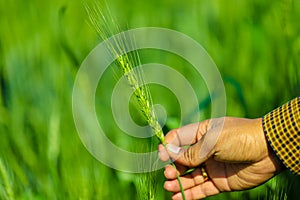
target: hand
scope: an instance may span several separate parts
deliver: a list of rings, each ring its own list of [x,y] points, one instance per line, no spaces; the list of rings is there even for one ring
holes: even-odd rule
[[[173,193],[172,199],[177,200],[182,199],[179,184],[176,179],[178,172],[181,176],[181,181],[185,193],[186,199],[199,199],[227,191],[243,190],[255,187],[265,182],[283,169],[283,166],[269,145],[263,131],[261,118],[255,119],[248,119],[240,118],[227,117],[209,120],[200,123],[188,125],[181,128],[170,131],[166,136],[165,140],[167,144],[167,152],[163,145],[159,145],[159,156],[162,161],[167,161],[170,157],[174,160],[177,167],[177,171],[170,165],[166,166],[164,174],[168,180],[164,184],[165,189]],[[207,180],[203,177],[200,165],[204,165],[209,178]],[[192,173],[185,175],[181,175],[187,170],[192,167],[197,167]],[[185,149],[186,145],[193,145]]]

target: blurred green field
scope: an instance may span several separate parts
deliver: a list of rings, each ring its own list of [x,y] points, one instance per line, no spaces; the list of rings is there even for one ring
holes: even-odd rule
[[[0,199],[138,199],[136,175],[128,174],[114,170],[97,161],[83,146],[76,131],[72,115],[72,92],[74,80],[81,63],[91,50],[101,41],[93,29],[87,24],[88,18],[81,0],[25,1],[18,0],[12,1],[0,0],[0,7]],[[252,118],[259,117],[300,94],[300,1],[296,0],[249,0],[245,1],[235,0],[188,0],[184,1],[170,0],[137,1],[131,0],[112,0],[107,2],[112,14],[124,29],[150,26],[174,29],[186,34],[201,44],[207,51],[218,66],[225,84],[227,99],[227,115]],[[247,191],[221,194],[207,199],[299,199],[300,178],[286,171],[261,186]],[[200,77],[194,76],[185,61],[167,53],[152,51],[141,52],[142,63],[155,62],[173,66],[191,81],[199,100],[202,120],[209,117],[210,104],[206,87]],[[109,130],[112,141],[126,148],[137,144],[127,139],[113,122],[109,105],[109,95],[119,75],[112,70],[108,70],[97,91],[96,108],[108,116],[97,113],[104,126]],[[172,100],[174,96],[165,89],[153,86],[153,99],[164,106],[168,113],[167,129],[176,127],[179,116],[178,110],[178,102]],[[156,199],[170,199],[171,195],[163,190],[163,173],[159,171]]]

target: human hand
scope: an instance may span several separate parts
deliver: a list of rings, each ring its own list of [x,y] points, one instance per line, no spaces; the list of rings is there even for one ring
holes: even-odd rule
[[[261,118],[255,119],[248,119],[240,118],[227,117],[209,120],[200,123],[188,125],[181,128],[170,131],[165,138],[167,145],[167,152],[163,145],[159,145],[159,156],[162,161],[167,161],[170,157],[176,162],[177,170],[170,165],[166,166],[164,174],[168,180],[164,184],[165,189],[173,193],[172,199],[177,200],[182,199],[179,184],[176,178],[178,173],[181,175],[181,181],[185,193],[186,199],[198,199],[217,194],[221,192],[250,189],[265,182],[283,169],[283,166],[269,145],[263,131]],[[200,165],[204,164],[209,177],[207,181],[202,174]],[[192,167],[197,167],[191,174],[183,175],[185,171]],[[188,148],[183,148],[187,145],[193,145]]]

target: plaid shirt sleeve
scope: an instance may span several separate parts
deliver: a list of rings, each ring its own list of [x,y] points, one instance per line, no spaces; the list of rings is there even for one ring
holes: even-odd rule
[[[278,108],[272,111],[263,117],[262,121],[264,132],[269,143],[272,148],[279,158],[288,169],[297,174],[300,175],[300,162],[299,164],[300,156],[300,97],[298,97]]]

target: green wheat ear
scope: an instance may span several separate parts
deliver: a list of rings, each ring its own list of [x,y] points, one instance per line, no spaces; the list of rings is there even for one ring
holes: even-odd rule
[[[114,44],[108,44],[108,46],[110,51],[116,59],[117,63],[121,69],[127,80],[129,84],[132,88],[135,96],[138,102],[139,108],[145,117],[147,122],[154,132],[159,141],[166,147],[165,138],[162,129],[158,121],[155,113],[152,107],[152,101],[151,96],[149,92],[149,88],[142,83],[144,83],[142,73],[138,70],[133,70],[134,66],[138,66],[141,65],[140,59],[137,51],[133,51],[133,55],[128,55],[126,52],[127,47],[133,44],[133,38],[126,38],[123,34],[119,34],[119,38],[113,40]],[[87,5],[85,5],[92,27],[94,27],[101,38],[104,40],[117,33],[121,32],[119,28],[117,23],[115,22],[108,9],[108,13],[104,14],[100,8],[99,4],[95,4],[92,8]],[[180,187],[183,198],[185,200],[184,190],[183,190],[179,175],[177,177]],[[154,198],[154,191],[149,191],[150,200]],[[176,169],[175,163],[172,163],[173,167]],[[149,181],[151,178],[148,178]]]
[[[156,136],[162,144],[165,144],[164,135],[161,127],[158,121],[155,113],[153,109],[151,108],[152,104],[151,96],[150,96],[148,88],[145,86],[140,86],[143,81],[142,75],[132,69],[136,66],[141,64],[138,53],[134,51],[132,56],[128,56],[125,51],[128,45],[133,45],[132,41],[128,42],[124,35],[121,34],[119,38],[113,42],[115,44],[109,44],[109,49],[114,56],[117,57],[117,63],[122,70],[129,84],[132,88],[135,96],[138,102],[140,110],[141,110],[147,122],[154,132]],[[102,11],[99,6],[95,5],[95,6],[91,8],[87,6],[86,7],[90,21],[92,25],[96,30],[100,37],[104,40],[116,33],[120,32],[118,25],[114,21],[110,14],[104,15]],[[109,25],[113,22],[113,26]],[[107,21],[111,19],[111,22]]]
[[[152,104],[151,97],[147,88],[147,87],[143,86],[139,86],[139,83],[142,82],[142,77],[140,81],[136,73],[131,69],[133,69],[133,65],[129,59],[128,60],[128,56],[118,56],[117,61],[123,72],[128,82],[133,89],[134,90],[134,94],[139,103],[139,107],[141,110],[149,125],[153,130],[156,136],[160,141],[161,143],[165,144],[164,135],[161,127],[159,123],[158,122],[156,115],[153,109],[151,108]]]

